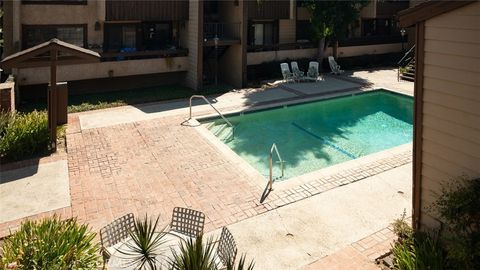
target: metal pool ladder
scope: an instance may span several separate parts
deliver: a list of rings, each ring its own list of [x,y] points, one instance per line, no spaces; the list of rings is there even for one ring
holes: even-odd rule
[[[232,128],[232,139],[234,139],[234,134],[235,128],[233,124],[218,110],[211,104],[205,96],[201,95],[193,95],[190,97],[189,104],[189,118],[188,120],[192,119],[192,101],[194,98],[198,98],[202,99],[212,107],[217,113],[226,123],[226,124]]]
[[[275,150],[275,152],[279,160],[281,171],[281,177],[284,177],[284,162],[280,155],[277,147],[275,143],[273,143],[270,151],[269,158],[269,180],[268,187],[271,191],[273,188],[273,154]]]

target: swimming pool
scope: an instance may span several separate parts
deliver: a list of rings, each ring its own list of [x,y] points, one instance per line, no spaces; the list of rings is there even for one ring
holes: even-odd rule
[[[285,175],[282,179],[290,178],[397,146],[411,142],[413,133],[413,98],[381,89],[362,93],[312,102],[278,107],[265,110],[227,115],[227,119],[235,126],[234,139],[231,139],[231,130],[222,119],[214,118],[201,120],[209,130],[237,154],[265,176],[269,176],[269,156],[271,145],[275,143],[285,163]],[[274,165],[274,177],[281,176],[279,166]]]

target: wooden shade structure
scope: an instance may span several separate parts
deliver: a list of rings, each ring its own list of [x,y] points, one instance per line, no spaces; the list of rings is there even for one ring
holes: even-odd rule
[[[11,55],[7,57],[0,62],[0,67],[5,68],[23,68],[46,67],[50,67],[50,87],[48,93],[48,124],[50,135],[50,141],[54,150],[56,150],[56,142],[57,136],[56,132],[57,124],[57,93],[56,89],[57,81],[57,65],[70,65],[90,63],[100,61],[100,55],[96,52],[73,45],[56,39],[53,39],[49,41]]]

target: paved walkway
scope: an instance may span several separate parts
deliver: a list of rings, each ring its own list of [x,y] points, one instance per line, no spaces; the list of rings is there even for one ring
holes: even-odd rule
[[[55,213],[67,217],[75,216],[82,222],[88,222],[95,231],[120,216],[130,212],[136,215],[151,214],[160,214],[162,222],[168,222],[173,206],[182,206],[202,210],[207,216],[206,230],[209,231],[253,217],[281,207],[286,207],[309,198],[314,198],[327,191],[366,179],[385,171],[411,163],[411,150],[409,146],[380,157],[369,158],[339,167],[333,167],[320,174],[313,175],[276,187],[265,200],[261,200],[266,181],[263,176],[237,159],[227,155],[199,129],[181,124],[188,114],[187,101],[178,101],[137,106],[130,106],[70,115],[67,136],[68,165],[71,205],[30,217],[37,218]],[[299,90],[272,88],[264,90],[246,89],[212,98],[216,105],[224,111],[264,106],[280,101],[287,102],[328,93],[304,93]],[[368,85],[363,79],[343,77],[336,77],[330,81],[337,91],[350,91],[352,80],[359,86],[351,91],[361,91],[360,86],[376,87],[374,75]],[[22,219],[0,224],[0,236],[6,235],[10,228],[14,229]],[[211,113],[211,109],[204,105],[194,107],[196,115]],[[412,88],[414,84],[404,83]],[[40,167],[45,163],[40,160]]]

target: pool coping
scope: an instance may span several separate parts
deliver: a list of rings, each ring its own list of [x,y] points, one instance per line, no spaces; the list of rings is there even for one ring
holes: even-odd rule
[[[280,181],[274,181],[273,188],[274,193],[281,192],[292,198],[286,201],[280,200],[281,205],[294,202],[299,199],[308,197],[332,188],[354,182],[409,163],[412,161],[412,153],[413,143],[411,142],[397,146],[327,167],[298,176]],[[210,119],[219,115],[215,114],[205,114],[189,120],[190,125],[193,127],[231,163],[243,170],[258,185],[266,189],[268,182],[268,176],[265,176],[237,154],[217,137],[203,124],[199,120]],[[377,91],[381,89],[404,96],[414,96],[390,89],[384,87],[364,89],[360,87],[352,90],[330,93],[323,95],[307,96],[301,99],[287,100],[277,100],[268,104],[254,105],[247,108],[236,108],[223,112],[224,115],[234,114],[258,111],[270,109],[287,105],[296,105],[329,99],[336,98],[373,91]],[[294,200],[291,195],[297,194]],[[303,195],[298,196],[298,192]],[[314,192],[317,188],[318,192]]]

